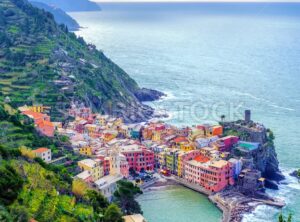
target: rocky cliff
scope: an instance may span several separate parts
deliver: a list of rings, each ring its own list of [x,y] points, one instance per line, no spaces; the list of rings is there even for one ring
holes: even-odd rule
[[[250,159],[252,167],[261,171],[263,176],[267,179],[266,184],[267,187],[277,189],[277,182],[285,178],[280,171],[279,166],[279,162],[277,158],[277,155],[273,140],[274,140],[274,136],[272,131],[265,128],[262,124],[254,123],[253,121],[247,122],[240,120],[240,121],[224,123],[225,132],[229,131],[240,137],[241,140],[260,143],[260,145],[258,149],[252,152],[250,152],[250,156],[244,157]]]

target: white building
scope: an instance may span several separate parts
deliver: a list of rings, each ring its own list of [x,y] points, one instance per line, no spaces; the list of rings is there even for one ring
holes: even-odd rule
[[[50,162],[52,159],[52,157],[51,150],[47,148],[39,148],[35,150],[32,151],[35,153],[36,157],[38,157],[42,159],[42,160],[46,162]]]
[[[109,200],[107,201],[112,201],[113,195],[117,188],[117,182],[123,178],[121,175],[107,175],[109,176],[105,176],[100,179],[96,181],[95,180],[95,184],[100,192]]]

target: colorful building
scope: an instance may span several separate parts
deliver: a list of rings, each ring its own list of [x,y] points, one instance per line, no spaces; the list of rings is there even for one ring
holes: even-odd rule
[[[125,156],[129,166],[129,168],[139,172],[143,170],[149,171],[153,171],[154,169],[154,152],[143,147],[137,144],[133,144],[133,145],[122,146],[120,152]]]
[[[171,173],[176,174],[177,172],[177,160],[178,156],[177,154],[179,151],[179,149],[169,149],[165,152],[166,164],[166,169],[168,169]]]
[[[105,157],[104,155],[100,155],[96,158],[100,160],[101,160],[103,168],[103,171],[105,176],[108,175],[109,175],[110,171],[110,157]]]
[[[50,116],[49,116],[46,114],[41,113],[37,112],[34,112],[30,110],[26,110],[21,112],[23,113],[21,114],[25,115],[34,120],[34,123],[36,128],[38,132],[45,136],[52,137],[54,136],[55,128],[54,124],[50,121]]]
[[[93,181],[95,181],[99,179],[104,176],[103,167],[101,164],[101,161],[97,159],[95,160],[89,159],[85,159],[78,162],[78,165],[83,171],[86,170],[90,173],[93,179]]]
[[[232,169],[230,165],[227,161],[223,160],[212,160],[208,157],[200,155],[194,159],[185,163],[185,178],[188,182],[197,184],[203,187],[207,190],[214,192],[222,191],[226,186],[235,184],[231,172]]]
[[[44,161],[46,162],[50,162],[52,159],[52,157],[51,150],[47,148],[39,148],[35,150],[32,151],[35,153],[35,156],[40,158]]]
[[[229,150],[233,147],[232,146],[238,143],[239,139],[237,136],[225,136],[227,137],[223,137],[216,141],[219,143],[219,150],[222,151],[231,151]]]
[[[183,151],[178,152],[177,167],[177,175],[180,177],[184,177],[184,170],[185,162],[188,161],[193,160],[196,156],[200,155],[200,151],[198,150],[190,150],[192,151],[182,152]]]
[[[92,156],[93,154],[93,149],[89,146],[83,146],[85,147],[80,147],[79,149],[79,153],[82,155],[88,156]]]

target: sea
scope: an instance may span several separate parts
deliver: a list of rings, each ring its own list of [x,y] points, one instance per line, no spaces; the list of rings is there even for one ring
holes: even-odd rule
[[[166,113],[170,116],[164,120],[179,126],[194,125],[204,123],[217,123],[224,114],[227,121],[243,118],[245,108],[251,110],[253,121],[262,123],[274,132],[276,149],[281,169],[286,178],[280,185],[279,191],[267,190],[268,193],[285,200],[287,205],[282,211],[286,214],[292,213],[295,221],[300,221],[300,183],[288,174],[300,166],[300,16],[300,3],[101,3],[102,11],[69,13],[82,27],[76,34],[83,37],[86,41],[95,45],[136,80],[140,86],[162,91],[167,95],[159,101],[147,103],[161,113]],[[138,197],[147,222],[209,222],[220,221],[221,212],[202,195],[181,187],[170,187],[165,190],[152,191]],[[245,215],[243,222],[256,222],[275,221],[280,210],[272,207],[260,206],[253,212]]]

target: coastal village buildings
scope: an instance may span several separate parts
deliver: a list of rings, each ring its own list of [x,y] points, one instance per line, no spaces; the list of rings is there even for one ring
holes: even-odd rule
[[[227,135],[224,127],[220,125],[208,125],[208,124],[179,128],[160,121],[150,121],[146,123],[134,124],[126,124],[119,118],[92,113],[91,109],[85,107],[81,104],[73,103],[68,114],[73,116],[75,120],[64,125],[59,123],[51,124],[49,116],[42,111],[46,110],[40,107],[33,108],[21,107],[20,112],[34,120],[37,129],[42,135],[53,136],[55,132],[68,137],[74,152],[83,158],[77,163],[81,172],[74,176],[92,185],[111,201],[118,181],[125,178],[130,178],[130,172],[141,173],[162,172],[166,175],[175,177],[197,185],[211,192],[219,192],[228,186],[237,185],[241,191],[245,192],[262,189],[264,185],[264,180],[259,171],[253,169],[251,155],[259,150],[261,145],[259,141],[255,142],[242,141],[237,135]],[[40,157],[47,162],[51,161],[51,151],[43,147],[35,151],[36,155]],[[257,132],[264,130],[263,126],[256,124],[252,131]],[[234,127],[241,127],[245,131],[250,130],[243,125]],[[44,128],[48,124],[50,128]]]

